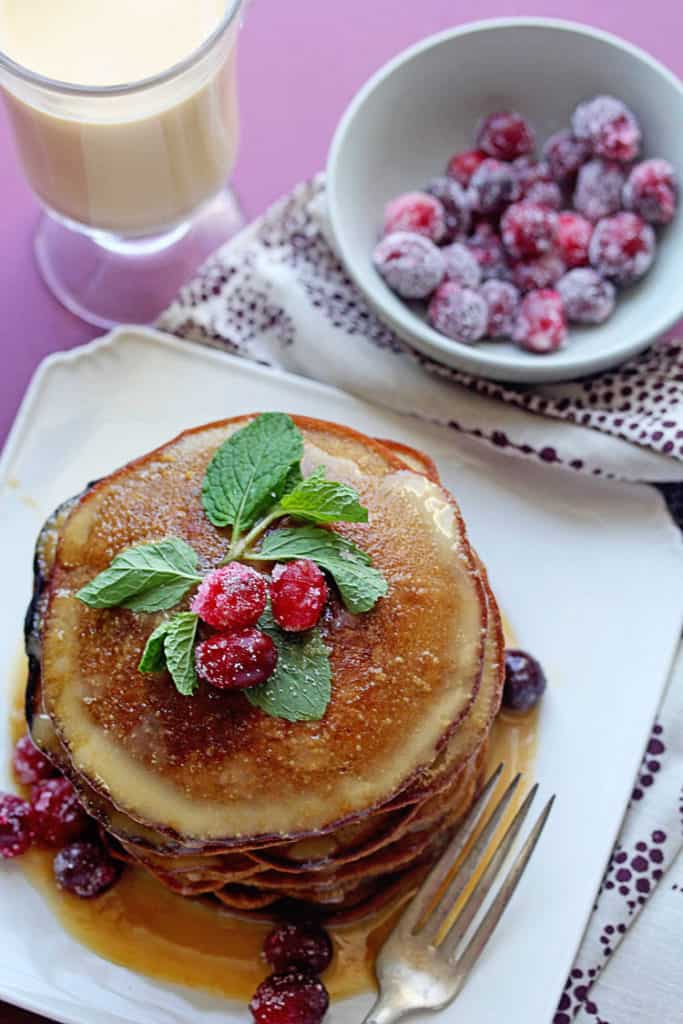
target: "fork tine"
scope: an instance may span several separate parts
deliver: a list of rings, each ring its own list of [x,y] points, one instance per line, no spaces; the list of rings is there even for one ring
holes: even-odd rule
[[[518,773],[498,801],[485,826],[462,863],[419,933],[421,938],[434,945],[440,930],[473,875],[493,837],[521,779],[521,773]],[[441,881],[447,876],[448,870],[443,873]]]
[[[476,827],[487,804],[490,795],[499,781],[504,765],[501,763],[486,783],[471,809],[442,855],[408,904],[399,921],[397,927],[404,931],[413,931],[420,920],[429,909],[443,883]]]
[[[496,896],[459,959],[455,962],[464,981],[474,965],[497,926],[515,891],[542,833],[555,800],[554,794],[541,813],[502,884]]]
[[[501,840],[458,915],[444,936],[439,948],[443,955],[449,958],[461,940],[492,887],[504,861],[525,820],[538,789],[537,784],[532,787],[507,828]],[[443,908],[444,921],[452,909],[453,903]]]

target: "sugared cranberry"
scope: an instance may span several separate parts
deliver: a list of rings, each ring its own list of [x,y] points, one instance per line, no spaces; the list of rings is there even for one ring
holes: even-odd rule
[[[578,105],[572,117],[572,127],[575,138],[589,143],[595,155],[621,162],[628,162],[637,156],[641,141],[641,132],[636,118],[623,102],[611,96],[600,95]]]
[[[54,766],[37,748],[33,743],[31,737],[27,734],[19,740],[15,746],[13,757],[13,765],[14,773],[18,781],[25,785],[32,785],[42,780],[56,776],[59,772]]]
[[[593,222],[618,211],[621,206],[624,181],[624,173],[619,164],[601,159],[593,159],[580,167],[574,194],[574,205],[577,211]]]
[[[520,301],[520,295],[518,289],[511,283],[494,279],[490,279],[481,286],[480,291],[487,305],[488,311],[488,318],[486,334],[490,337],[511,337]]]
[[[390,288],[403,298],[410,299],[424,298],[431,294],[443,279],[445,272],[445,263],[441,250],[427,238],[401,231],[391,234],[380,241],[375,250],[373,260],[375,267]]]
[[[333,949],[329,935],[318,925],[313,923],[298,923],[290,922],[281,925],[273,930],[267,937],[264,943],[264,956],[277,974],[289,971],[307,971],[312,974],[318,975],[324,972],[332,961]]]
[[[247,628],[228,634],[216,634],[201,642],[195,647],[195,665],[198,676],[213,686],[222,689],[243,689],[265,682],[272,674],[276,667],[278,655],[275,645],[269,636],[255,628]]]
[[[561,298],[556,291],[548,289],[529,292],[522,301],[513,334],[513,340],[524,349],[539,354],[548,354],[560,348],[566,339],[566,321]]]
[[[509,274],[506,258],[500,237],[492,226],[486,222],[481,222],[476,227],[472,235],[467,239],[465,243],[479,264],[481,271],[482,280],[486,280],[491,278],[502,279],[506,278]]]
[[[320,1024],[329,1006],[329,996],[323,983],[317,978],[302,972],[290,972],[283,974],[272,974],[259,985],[250,1003],[250,1010],[256,1024]]]
[[[557,216],[555,212],[543,206],[525,200],[513,204],[506,210],[501,219],[501,234],[503,243],[508,253],[513,260],[536,258],[552,250],[557,230]]]
[[[90,819],[80,803],[74,787],[67,778],[55,778],[40,782],[33,787],[31,801],[34,818],[36,837],[39,842],[49,846],[62,846],[82,836],[87,830],[90,824]]]
[[[442,250],[446,266],[446,280],[471,288],[475,288],[479,285],[481,278],[481,269],[477,260],[471,251],[463,243],[454,243]]]
[[[534,259],[520,261],[514,264],[511,269],[512,281],[520,291],[525,292],[547,288],[553,285],[566,271],[565,265],[557,252],[552,251]]]
[[[472,289],[462,287],[446,280],[432,296],[428,311],[429,320],[434,328],[451,339],[466,344],[471,344],[482,338],[486,332],[488,317],[486,302],[480,294]]]
[[[264,577],[253,569],[238,562],[232,562],[227,565],[214,570],[207,575],[199,587],[192,603],[191,608],[204,622],[218,629],[238,629],[255,624],[263,613],[267,598],[267,585]]]
[[[319,620],[329,596],[329,589],[323,572],[312,560],[300,559],[283,565],[277,564],[272,571],[271,598],[273,616],[277,624],[285,631],[300,632],[313,628]]]
[[[434,179],[428,184],[426,191],[440,201],[444,207],[446,219],[446,232],[441,242],[447,243],[451,242],[466,234],[469,229],[471,216],[468,197],[464,187],[456,180],[447,176],[442,176]]]
[[[512,166],[517,184],[517,192],[515,199],[525,198],[528,189],[540,182],[552,182],[553,178],[548,163],[527,155],[518,158],[513,161]]]
[[[672,220],[676,212],[678,189],[676,174],[672,165],[664,159],[650,159],[637,164],[630,173],[623,189],[623,202],[626,209],[636,213],[648,222],[656,224],[667,224]]]
[[[527,121],[520,114],[510,111],[494,112],[484,118],[478,129],[476,141],[477,146],[491,157],[509,161],[533,151],[535,144],[535,136],[533,130]]]
[[[572,322],[584,324],[596,324],[604,322],[611,314],[615,308],[616,292],[614,285],[603,278],[590,268],[582,267],[570,271],[557,282],[557,290],[561,297],[568,320]]]
[[[472,175],[468,194],[472,209],[478,213],[486,216],[498,214],[514,199],[516,191],[516,181],[512,165],[492,158],[488,158],[482,162]]]
[[[478,167],[488,156],[480,150],[470,150],[455,154],[449,161],[447,167],[447,174],[464,188],[468,187],[473,173]]]
[[[111,887],[118,878],[121,870],[120,866],[98,842],[75,842],[60,850],[54,858],[53,867],[55,879],[59,888],[81,898],[93,898],[103,893]]]
[[[528,201],[553,210],[559,210],[563,203],[563,196],[562,191],[558,185],[554,182],[546,182],[540,181],[531,185],[528,189],[524,198]]]
[[[588,249],[594,226],[589,220],[579,214],[572,211],[564,211],[558,215],[558,227],[556,239],[556,247],[559,255],[568,268],[583,266],[588,263]]]
[[[543,149],[543,155],[549,167],[552,177],[559,182],[563,182],[573,177],[584,162],[588,160],[591,154],[590,144],[586,140],[576,139],[570,131],[559,131],[551,136],[546,142]]]
[[[20,856],[26,852],[32,844],[34,836],[34,819],[30,804],[16,795],[0,793],[0,859],[10,859]]]
[[[624,285],[630,284],[643,276],[649,269],[654,259],[656,244],[653,228],[636,214],[623,211],[600,221],[596,226],[589,247],[590,264],[602,275]]]
[[[410,192],[399,196],[389,202],[385,207],[384,220],[384,236],[395,232],[404,231],[422,235],[434,242],[440,242],[446,234],[446,215],[442,203],[432,195],[422,192]]]
[[[505,707],[517,711],[528,711],[538,703],[546,688],[546,678],[542,668],[538,661],[529,654],[521,650],[506,650],[505,655],[505,678],[503,694],[503,703]]]

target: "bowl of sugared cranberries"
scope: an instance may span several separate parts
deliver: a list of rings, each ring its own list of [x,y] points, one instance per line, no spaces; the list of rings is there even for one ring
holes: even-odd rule
[[[678,210],[683,161],[683,87],[679,79],[647,54],[613,36],[577,24],[517,17],[468,25],[429,38],[401,54],[375,74],[352,101],[335,133],[327,168],[327,209],[338,253],[374,313],[408,343],[436,361],[471,374],[504,381],[533,382],[568,380],[616,366],[647,347],[683,316],[683,214]]]

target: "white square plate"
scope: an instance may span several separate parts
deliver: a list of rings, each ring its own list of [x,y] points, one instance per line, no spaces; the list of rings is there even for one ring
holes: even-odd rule
[[[332,419],[422,448],[436,459],[445,481],[459,499],[476,545],[491,571],[493,585],[521,643],[541,658],[551,683],[543,704],[536,771],[544,795],[556,790],[558,802],[523,884],[460,999],[440,1019],[471,1024],[549,1024],[594,899],[668,673],[683,618],[681,541],[657,493],[645,487],[595,481],[511,458],[480,447],[455,432],[390,413],[328,387],[252,365],[148,331],[124,329],[85,348],[47,359],[34,378],[0,463],[0,520],[3,542],[3,628],[0,635],[0,669],[6,681],[16,661],[23,612],[30,595],[32,546],[44,516],[62,499],[82,489],[83,485],[190,426],[247,411],[274,409]],[[0,868],[0,997],[69,1024],[237,1024],[246,1020],[246,1007],[152,981],[97,958],[66,935],[15,865]],[[333,1005],[331,1024],[358,1022],[370,1003],[370,995]],[[0,788],[11,786],[7,729],[0,729]]]

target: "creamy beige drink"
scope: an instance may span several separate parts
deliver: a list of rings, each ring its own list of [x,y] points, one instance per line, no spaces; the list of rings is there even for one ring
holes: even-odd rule
[[[0,0],[0,49],[13,61],[34,74],[83,89],[53,88],[21,75],[2,76],[8,108],[29,183],[50,210],[81,224],[131,237],[156,233],[181,222],[224,186],[235,159],[238,130],[234,57],[236,22],[195,60],[191,60],[231,10],[240,8],[239,0]],[[164,74],[184,62],[189,66],[170,75]],[[143,81],[161,75],[165,77],[145,86]]]

